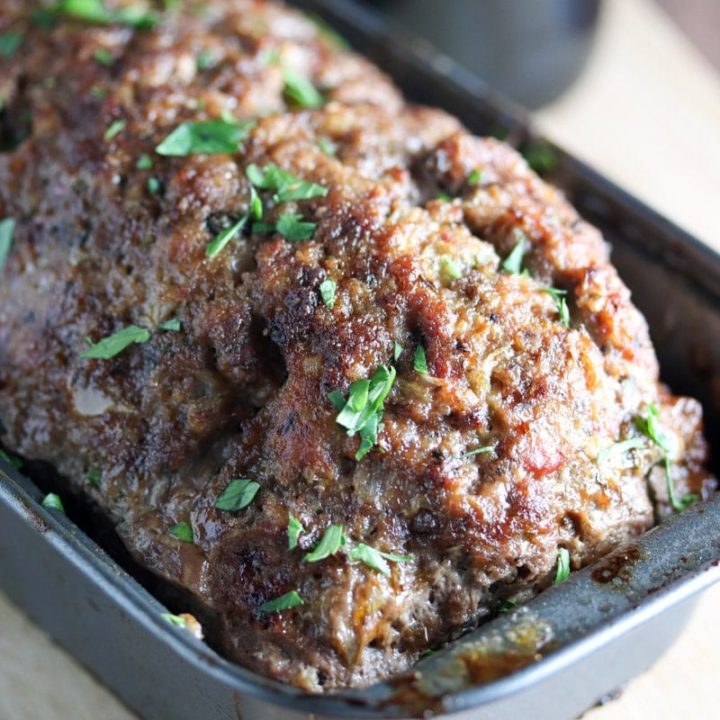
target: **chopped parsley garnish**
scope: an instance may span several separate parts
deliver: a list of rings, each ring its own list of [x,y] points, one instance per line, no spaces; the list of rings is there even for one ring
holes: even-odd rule
[[[347,435],[352,436],[358,431],[361,438],[361,444],[355,456],[356,460],[360,460],[376,445],[384,410],[384,402],[392,387],[396,376],[396,368],[380,365],[371,378],[353,382],[350,386],[347,401],[338,390],[330,394],[329,398],[340,411],[336,418],[336,422],[347,429]]]
[[[162,188],[162,183],[158,178],[154,177],[150,177],[147,182],[147,188],[150,193],[154,195],[159,193]]]
[[[277,232],[284,236],[288,241],[292,242],[303,241],[311,238],[315,231],[316,223],[302,220],[301,214],[285,212],[280,215],[275,228]]]
[[[237,511],[243,509],[249,505],[256,495],[260,487],[259,483],[248,479],[232,479],[215,504],[215,507],[220,510],[227,511]]]
[[[467,183],[470,185],[477,185],[481,182],[482,178],[482,172],[478,169],[472,170],[467,179]]]
[[[227,118],[206,121],[192,122],[184,122],[172,131],[154,150],[162,156],[183,157],[195,154],[232,154],[238,152],[240,143],[247,135],[249,131],[255,124],[253,120],[239,121]]]
[[[570,574],[570,556],[569,551],[565,548],[560,548],[558,552],[557,566],[554,584],[558,584],[567,580]]]
[[[250,185],[250,194],[249,213],[255,221],[261,220],[263,216],[263,208],[262,201],[253,185]]]
[[[337,145],[327,137],[319,137],[317,141],[319,147],[323,153],[327,156],[331,157],[335,157],[337,152]]]
[[[415,352],[414,359],[413,367],[416,372],[423,374],[428,374],[428,368],[425,349],[422,345],[418,345]]]
[[[555,302],[562,324],[566,327],[570,327],[570,318],[569,311],[566,299],[567,291],[551,287],[542,288],[542,292],[543,292],[551,296]]]
[[[127,125],[127,121],[123,119],[118,119],[113,121],[109,127],[108,127],[103,136],[105,141],[109,141],[120,133]]]
[[[7,31],[9,32],[0,33],[0,55],[7,57],[15,53],[23,41],[23,36],[20,32]]]
[[[273,600],[264,603],[257,609],[261,613],[266,613],[266,614],[279,612],[299,606],[304,604],[305,602],[296,590],[293,590]]]
[[[14,469],[20,469],[23,464],[22,460],[5,452],[4,450],[0,449],[0,459],[11,465]]]
[[[181,322],[178,318],[173,318],[163,322],[158,325],[158,329],[169,332],[179,332],[182,327]]]
[[[187,621],[183,617],[167,612],[161,614],[162,618],[172,625],[185,629],[187,629]]]
[[[498,614],[506,614],[508,613],[517,607],[517,603],[511,600],[506,600],[498,607]]]
[[[338,524],[333,524],[328,527],[320,540],[315,547],[310,553],[306,554],[303,560],[305,562],[317,562],[336,554],[342,548],[345,543],[344,530],[343,526]]]
[[[328,192],[327,188],[319,184],[305,181],[280,168],[276,165],[270,164],[261,169],[256,164],[252,164],[247,167],[246,174],[251,183],[257,188],[274,191],[273,201],[280,203],[295,200],[303,200],[326,196]]]
[[[223,250],[227,244],[241,232],[248,220],[248,216],[245,215],[232,225],[221,231],[206,247],[206,254],[208,258],[213,258]]]
[[[80,20],[96,24],[106,25],[111,24],[121,24],[140,29],[150,29],[159,23],[158,15],[139,6],[131,6],[120,8],[116,10],[108,10],[102,0],[59,0],[52,11]]]
[[[87,472],[85,477],[89,483],[96,487],[100,486],[102,479],[102,475],[100,471],[96,470],[91,470]]]
[[[437,194],[435,199],[444,202],[451,202],[453,201],[453,197],[447,193],[441,192]]]
[[[319,289],[322,300],[328,309],[332,310],[334,306],[337,286],[336,282],[328,277],[320,284]]]
[[[136,163],[136,168],[140,170],[147,170],[152,168],[153,164],[152,158],[147,154],[142,154],[138,159]]]
[[[62,502],[60,498],[57,494],[53,493],[48,493],[43,499],[41,503],[44,508],[54,510],[65,513],[65,510]]]
[[[307,77],[287,67],[284,71],[284,93],[287,99],[294,105],[298,107],[310,109],[322,107],[325,101],[322,95]]]
[[[135,343],[144,343],[150,340],[151,334],[147,329],[134,325],[130,325],[94,344],[87,350],[81,353],[80,357],[84,359],[109,359],[114,357],[131,345]]]
[[[640,437],[634,437],[622,441],[616,442],[600,451],[597,456],[597,463],[601,465],[607,462],[612,457],[623,454],[634,449],[639,449],[645,446],[645,440]]]
[[[350,561],[359,561],[381,573],[386,576],[390,576],[390,568],[387,561],[398,563],[409,562],[413,559],[411,555],[402,555],[384,552],[378,550],[363,543],[358,543],[349,552],[348,557]]]
[[[0,221],[0,269],[4,266],[11,249],[15,226],[15,220],[12,218],[7,218]]]
[[[299,519],[290,514],[287,528],[288,542],[288,547],[291,551],[297,547],[299,537],[305,530]]]
[[[213,68],[216,63],[216,59],[212,51],[208,50],[202,50],[198,55],[196,59],[196,65],[198,70],[202,71],[206,71]]]
[[[681,512],[694,503],[700,498],[694,494],[688,494],[682,498],[677,497],[671,469],[670,456],[673,451],[673,446],[670,438],[660,425],[658,408],[654,403],[648,406],[646,415],[636,418],[636,426],[642,433],[656,444],[663,452],[663,464],[668,496],[671,505],[675,511]]]
[[[188,523],[183,521],[171,527],[169,531],[170,535],[183,542],[188,543],[194,543],[194,537],[192,527]]]
[[[94,85],[89,91],[91,96],[92,97],[98,100],[101,100],[107,97],[108,93],[108,89],[102,86],[98,85]]]
[[[507,273],[514,275],[518,275],[522,273],[522,264],[526,249],[526,239],[523,234],[517,242],[513,249],[501,264],[501,269]]]
[[[476,448],[465,452],[463,455],[464,458],[470,458],[482,454],[487,454],[493,452],[495,448],[491,445]]]
[[[111,52],[106,48],[100,48],[95,52],[93,56],[96,61],[101,64],[107,66],[111,65],[113,62],[113,56]]]
[[[523,155],[530,167],[536,172],[540,174],[553,171],[559,165],[559,159],[556,151],[547,142],[535,141],[530,143],[523,152]]]
[[[401,344],[396,341],[394,342],[393,351],[393,357],[396,362],[401,357],[403,350],[403,348]]]
[[[442,282],[449,283],[461,277],[462,273],[459,267],[454,260],[448,257],[441,257],[440,262],[440,275]]]

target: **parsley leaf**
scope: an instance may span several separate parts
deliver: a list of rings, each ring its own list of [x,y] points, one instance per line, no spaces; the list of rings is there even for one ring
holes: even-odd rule
[[[249,217],[245,215],[232,225],[221,231],[206,247],[206,257],[213,258],[221,252],[230,241],[238,235],[244,227]]]
[[[165,138],[155,149],[159,155],[174,157],[184,157],[195,154],[232,154],[238,152],[240,141],[246,137],[250,129],[255,125],[255,121],[237,121],[233,119],[224,118],[214,120],[182,123]]]
[[[264,603],[257,609],[261,613],[274,613],[293,608],[304,604],[305,602],[296,590],[293,590],[273,600]]]
[[[287,212],[281,214],[278,219],[275,230],[285,237],[288,241],[292,242],[303,241],[311,238],[314,233],[316,227],[316,223],[303,221],[301,214]]]
[[[216,502],[215,507],[220,510],[229,511],[235,511],[240,510],[248,506],[252,501],[256,495],[260,487],[259,483],[248,479],[232,479],[228,485]]]
[[[383,552],[369,546],[363,543],[359,543],[352,548],[348,555],[349,561],[358,561],[378,571],[385,576],[390,576],[390,568],[387,561],[399,563],[412,561],[412,555],[402,555]]]
[[[506,614],[508,613],[517,607],[517,603],[509,599],[502,602],[498,609],[498,614]]]
[[[317,562],[336,554],[345,543],[344,532],[343,526],[338,524],[333,524],[328,527],[320,540],[312,551],[304,556],[303,562]]]
[[[356,455],[356,460],[362,459],[376,444],[384,409],[384,402],[392,387],[396,376],[396,371],[394,367],[389,368],[381,364],[370,379],[356,381],[350,385],[348,398],[341,410],[338,406],[338,401],[343,398],[337,390],[330,394],[330,399],[340,411],[336,418],[336,422],[347,429],[347,435],[352,436],[359,431],[361,438],[361,443]]]
[[[261,198],[258,195],[254,186],[250,185],[250,196],[249,213],[255,221],[262,220],[263,214],[263,207]]]
[[[532,141],[523,152],[524,157],[531,169],[540,174],[552,171],[559,165],[559,158],[554,148],[544,141]]]
[[[663,460],[665,480],[669,500],[674,510],[678,512],[682,512],[700,499],[698,495],[692,493],[686,494],[683,498],[678,498],[675,489],[674,481],[672,476],[669,457],[666,455]]]
[[[150,332],[146,329],[135,325],[131,325],[124,328],[96,343],[92,343],[90,339],[86,337],[86,343],[90,346],[89,349],[81,353],[80,357],[84,359],[109,359],[115,356],[134,343],[143,343],[148,341],[151,336]]]
[[[326,137],[318,137],[317,143],[320,149],[326,156],[331,157],[335,157],[337,152],[337,145],[333,141]]]
[[[337,286],[336,282],[328,277],[320,284],[319,289],[322,300],[328,309],[332,310],[335,303],[335,297]]]
[[[212,69],[217,62],[213,52],[211,50],[203,49],[198,55],[196,59],[196,65],[198,70],[205,71]]]
[[[103,137],[105,141],[109,141],[120,133],[127,125],[127,121],[123,119],[117,119],[111,123],[105,132]]]
[[[262,169],[252,163],[246,170],[246,174],[251,183],[257,188],[274,191],[273,200],[278,203],[296,200],[303,200],[326,196],[328,192],[327,188],[320,184],[304,181],[297,177],[273,164],[268,164]]]
[[[151,169],[153,165],[153,162],[151,158],[148,154],[142,154],[138,159],[136,163],[136,168],[140,170],[144,170]]]
[[[476,448],[465,452],[463,455],[464,458],[470,458],[481,454],[485,454],[493,452],[495,448],[491,445]]]
[[[622,441],[616,442],[600,451],[597,456],[597,462],[600,466],[605,463],[611,458],[619,454],[623,454],[631,450],[644,447],[646,442],[643,438],[637,437],[633,437]]]
[[[145,343],[150,339],[151,334],[147,329],[134,325],[130,325],[94,344],[87,350],[81,353],[80,357],[84,359],[109,359],[117,355],[134,343]]]
[[[14,469],[20,469],[23,464],[22,460],[5,452],[4,450],[0,449],[0,459],[11,465]]]
[[[60,498],[57,494],[53,493],[49,493],[42,500],[41,504],[44,508],[54,510],[65,513],[65,510],[62,502]]]
[[[415,352],[414,358],[414,362],[413,366],[415,371],[422,374],[428,374],[428,368],[425,349],[422,345],[418,345]]]
[[[481,182],[482,178],[482,174],[480,170],[476,168],[472,170],[467,179],[467,183],[470,185],[477,185]]]
[[[551,287],[542,288],[542,292],[550,295],[556,303],[556,307],[562,323],[565,327],[570,327],[570,318],[569,311],[566,299],[567,291]]]
[[[649,405],[645,415],[636,418],[636,426],[642,433],[662,449],[664,453],[668,454],[672,452],[673,448],[670,438],[661,427],[659,419],[659,410],[654,403]]]
[[[181,322],[178,318],[173,318],[163,322],[158,325],[158,329],[169,332],[179,332],[182,327]]]
[[[305,529],[299,519],[290,514],[287,528],[288,540],[288,547],[291,551],[296,548],[298,544],[298,539]]]
[[[187,543],[194,543],[194,537],[192,527],[186,522],[180,522],[170,528],[169,532],[172,536],[181,541]]]
[[[96,470],[89,470],[85,476],[88,482],[89,482],[96,487],[100,486],[102,479],[102,475],[100,471]]]
[[[556,573],[554,581],[554,584],[558,584],[563,582],[568,579],[571,571],[570,566],[570,556],[569,551],[565,548],[559,548]]]
[[[403,348],[401,344],[396,341],[394,342],[393,351],[393,357],[396,362],[398,361],[402,354],[403,350]]]
[[[287,67],[284,71],[284,88],[283,92],[288,100],[297,107],[310,109],[323,107],[325,101],[321,94],[307,77]]]
[[[668,498],[673,509],[681,513],[700,498],[694,494],[688,494],[682,498],[677,497],[671,470],[670,456],[674,449],[670,437],[661,427],[659,419],[659,410],[654,403],[649,405],[645,415],[636,418],[636,426],[642,433],[660,447],[664,455],[662,460],[664,468]]]
[[[9,32],[0,33],[0,56],[8,57],[13,54],[14,54],[21,44],[23,40],[23,35],[18,32],[7,31]]]
[[[183,617],[167,612],[161,614],[161,617],[172,625],[185,629],[187,629],[187,621]]]
[[[107,66],[111,65],[113,62],[113,56],[111,52],[106,48],[99,48],[94,54],[93,56],[96,61],[101,64]]]
[[[4,266],[10,251],[12,244],[15,226],[15,220],[12,218],[7,218],[0,221],[0,269]]]
[[[158,178],[154,177],[150,177],[147,182],[147,188],[150,193],[154,195],[158,194],[162,188],[162,184]]]
[[[513,249],[501,264],[501,269],[507,273],[514,275],[518,275],[522,273],[522,263],[526,249],[526,238],[522,234]]]
[[[59,0],[53,10],[57,13],[63,14],[76,19],[96,24],[106,25],[115,23],[125,25],[139,29],[150,29],[159,23],[159,16],[138,6],[129,6],[110,11],[106,8],[102,0]]]
[[[440,276],[442,281],[448,284],[454,280],[459,279],[462,275],[461,270],[455,261],[448,257],[442,257],[440,260]]]

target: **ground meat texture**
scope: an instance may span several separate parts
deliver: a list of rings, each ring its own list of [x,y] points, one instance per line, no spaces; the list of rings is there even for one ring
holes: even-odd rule
[[[658,406],[677,497],[710,494],[699,404],[662,388],[646,325],[609,260],[608,246],[555,189],[540,180],[513,149],[493,139],[474,137],[442,111],[407,105],[387,77],[366,61],[340,48],[303,15],[274,3],[226,0],[165,11],[154,30],[60,18],[39,24],[29,19],[33,3],[5,0],[0,5],[0,32],[22,33],[21,46],[0,60],[0,218],[16,219],[13,243],[0,274],[0,413],[3,445],[17,454],[51,463],[108,517],[134,558],[157,575],[193,594],[207,611],[224,653],[251,669],[314,691],[369,683],[409,667],[424,651],[473,626],[511,596],[530,596],[553,582],[559,548],[568,548],[575,569],[650,527],[658,514],[672,512],[661,462],[664,451],[649,439],[630,451],[602,453],[619,440],[643,437],[636,420]],[[251,188],[245,170],[272,164],[327,189],[327,195],[275,203],[272,191],[260,190],[267,225],[289,211],[314,224],[310,239],[295,241],[249,224],[214,258],[205,253],[211,238],[248,212]],[[397,370],[375,447],[358,461],[359,436],[347,436],[327,395],[373,375],[381,364]],[[154,148],[181,123],[229,116],[256,121],[236,153],[164,158]],[[87,346],[132,323],[149,330],[152,337],[106,360],[80,358]],[[260,490],[247,507],[232,513],[214,507],[230,480],[257,481]],[[298,108],[285,89],[288,66],[323,94],[320,108]],[[319,563],[302,561],[331,524],[343,524],[347,545]],[[357,543],[407,558],[388,561],[389,576],[348,556]],[[278,613],[260,613],[260,606],[295,589],[305,603]],[[501,265],[521,239],[527,244],[520,275],[504,271]],[[287,528],[291,514],[304,525],[297,548],[289,550]],[[546,287],[566,291],[569,327]],[[192,526],[193,543],[176,539],[170,529],[182,521]],[[329,278],[337,284],[332,308],[322,299],[320,285]],[[414,358],[423,347],[429,372],[417,372]],[[170,318],[181,321],[179,332],[160,329]]]

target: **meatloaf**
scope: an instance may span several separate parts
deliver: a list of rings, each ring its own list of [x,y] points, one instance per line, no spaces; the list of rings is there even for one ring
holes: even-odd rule
[[[647,326],[609,259],[609,247],[556,190],[536,176],[517,152],[496,139],[475,137],[443,111],[409,105],[383,74],[301,13],[274,3],[248,0],[161,3],[61,0],[55,4],[2,0],[0,11],[0,427],[6,450],[53,465],[74,494],[88,499],[109,521],[136,561],[199,604],[223,654],[252,670],[313,691],[366,685],[412,666],[419,656],[496,612],[501,603],[530,597],[563,575],[564,560],[578,568],[712,491],[698,403],[662,387]]]

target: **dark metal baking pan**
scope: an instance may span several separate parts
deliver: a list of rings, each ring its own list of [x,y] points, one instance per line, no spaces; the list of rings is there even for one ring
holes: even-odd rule
[[[720,498],[698,505],[658,526],[637,541],[548,590],[526,606],[500,616],[418,664],[416,670],[365,690],[315,696],[261,677],[222,659],[211,648],[163,620],[164,607],[67,517],[40,507],[41,492],[32,482],[0,460],[0,585],[8,595],[144,719],[274,720],[295,719],[452,717],[503,720],[528,715],[537,720],[572,719],[653,663],[682,630],[698,592],[720,579]],[[649,321],[665,378],[677,392],[691,394],[703,400],[711,445],[717,447],[720,418],[720,257],[570,156],[556,149],[558,163],[551,176],[613,245],[615,262]],[[404,39],[371,13],[346,0],[309,0],[297,3],[318,13],[396,80],[411,99],[440,106],[460,117],[474,131],[485,134],[501,131],[521,147],[538,142],[521,113],[493,97],[482,83],[416,41]]]

